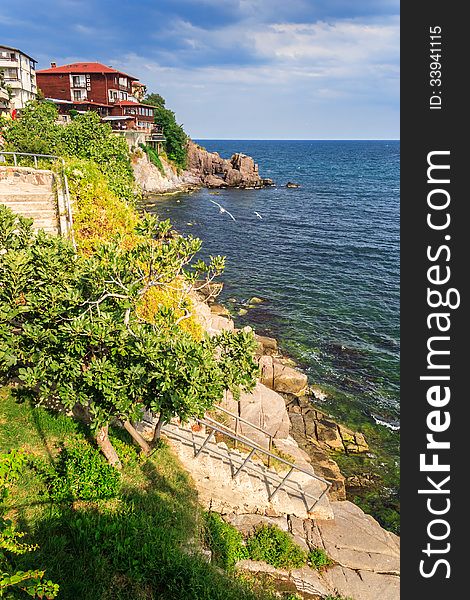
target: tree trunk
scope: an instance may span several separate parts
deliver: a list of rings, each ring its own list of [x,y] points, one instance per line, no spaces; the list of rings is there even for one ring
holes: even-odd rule
[[[117,469],[121,469],[122,465],[120,460],[116,452],[109,439],[108,434],[108,425],[100,428],[96,436],[96,440],[99,447],[108,461],[109,465],[116,467]]]
[[[123,422],[124,427],[131,436],[135,442],[139,445],[144,454],[148,455],[151,450],[150,446],[147,442],[134,427],[128,420]]]
[[[154,431],[153,440],[152,438],[152,443],[156,443],[160,438],[161,434],[161,430],[164,423],[164,418],[163,413],[160,413],[160,415]]]

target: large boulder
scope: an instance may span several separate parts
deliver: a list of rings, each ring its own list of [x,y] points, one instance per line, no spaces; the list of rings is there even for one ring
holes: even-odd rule
[[[304,395],[308,384],[308,380],[305,374],[270,355],[262,355],[258,360],[261,372],[260,380],[266,386],[280,393],[284,393],[296,395]]]
[[[320,532],[324,547],[330,557],[336,562],[349,569],[398,575],[400,571],[399,556],[400,552],[398,536],[383,529],[373,517],[367,515],[356,505],[348,501],[331,503],[334,519],[330,521],[318,521],[317,526]]]
[[[235,400],[231,392],[226,393],[221,405],[228,410],[237,414],[243,419],[260,427],[266,431],[274,437],[281,438],[287,438],[289,434],[290,423],[284,400],[280,395],[258,382],[255,388],[251,393],[242,392],[238,401]],[[269,443],[269,437],[265,435],[261,432],[246,424],[240,423],[239,431],[244,435],[263,447],[267,448]]]
[[[271,337],[255,334],[255,338],[258,344],[256,351],[256,355],[268,355],[273,356],[279,353],[278,343],[276,339]]]

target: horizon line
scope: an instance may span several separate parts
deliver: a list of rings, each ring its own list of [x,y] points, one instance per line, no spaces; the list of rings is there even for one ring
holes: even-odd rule
[[[313,138],[309,139],[305,138],[235,138],[222,138],[210,137],[206,138],[200,137],[195,136],[193,139],[208,141],[214,140],[215,141],[400,141],[400,138]]]

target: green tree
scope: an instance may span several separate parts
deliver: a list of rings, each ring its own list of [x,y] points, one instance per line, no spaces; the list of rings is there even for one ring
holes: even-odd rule
[[[11,122],[5,129],[4,136],[9,150],[20,152],[57,155],[63,157],[82,158],[94,161],[107,179],[110,189],[122,199],[134,200],[134,181],[129,150],[125,140],[121,137],[113,134],[111,125],[101,123],[99,115],[93,111],[78,115],[66,126],[57,123],[58,113],[56,106],[50,102],[34,100],[28,103],[18,119]]]
[[[177,123],[175,113],[165,107],[165,100],[158,94],[153,93],[146,96],[144,102],[156,107],[154,112],[155,116],[155,122],[163,127],[166,141],[165,144],[165,150],[168,157],[179,169],[184,169],[187,165],[187,147],[188,137],[182,126]]]
[[[46,154],[61,154],[62,150],[61,137],[61,130],[60,126],[56,125],[58,114],[57,108],[50,102],[44,102],[32,101],[25,106],[21,113],[20,118],[14,120],[4,131],[4,137],[7,144],[7,150],[29,153]]]
[[[95,111],[89,111],[84,114],[79,114],[65,127],[61,127],[61,135],[62,155],[77,158],[83,158],[93,160],[107,177],[110,189],[120,197],[130,200],[133,198],[133,175],[128,147],[124,138],[113,134],[111,126],[107,124],[101,123],[100,117]]]
[[[150,105],[154,107],[165,107],[166,102],[165,100],[160,94],[156,93],[151,93],[146,95],[145,100],[144,98],[143,103]]]
[[[111,464],[120,466],[119,459],[108,437],[108,425],[112,419],[119,419],[144,450],[149,449],[131,424],[145,409],[160,414],[157,438],[162,424],[177,415],[182,420],[201,415],[219,399],[228,386],[235,392],[241,386],[248,391],[254,386],[257,366],[253,358],[255,344],[252,334],[241,332],[199,339],[183,328],[182,323],[191,317],[191,304],[187,292],[202,275],[211,280],[223,268],[223,259],[215,256],[208,265],[198,261],[194,268],[189,264],[202,245],[198,239],[172,235],[168,221],[159,222],[149,215],[140,222],[136,243],[129,248],[121,244],[120,238],[104,244],[90,257],[79,257],[65,240],[40,233],[34,236],[28,223],[0,207],[1,254],[0,273],[0,370],[9,377],[18,377],[39,403],[58,402],[71,411],[80,405],[89,421],[99,446]],[[139,308],[143,296],[151,289],[169,290],[179,281],[184,285],[177,306],[159,305],[151,322],[140,317]]]

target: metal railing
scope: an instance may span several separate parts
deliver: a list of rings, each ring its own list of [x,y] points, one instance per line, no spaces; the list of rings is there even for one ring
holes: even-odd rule
[[[177,425],[177,429],[191,434],[195,459],[205,450],[209,451],[208,445],[217,433],[226,436],[250,449],[246,457],[240,457],[240,462],[235,470],[232,468],[231,475],[234,480],[242,470],[256,466],[252,459],[257,455],[262,458],[267,457],[280,463],[287,468],[287,472],[283,477],[272,471],[265,471],[263,475],[275,486],[273,490],[268,489],[268,500],[271,501],[279,491],[283,489],[296,495],[300,495],[303,499],[307,512],[311,512],[314,507],[323,497],[331,487],[331,483],[325,479],[265,449],[246,437],[238,434],[227,426],[207,417],[202,419],[196,418],[195,422],[210,431],[198,449],[196,443],[193,429],[186,429]],[[323,484],[325,488],[318,497],[306,491],[297,482],[288,481],[294,472],[300,472]],[[210,447],[210,453],[226,458],[216,447]],[[163,430],[168,435],[176,435],[173,430],[169,431],[167,426],[163,426]],[[230,461],[236,460],[236,456],[232,453]],[[313,499],[313,503],[309,505],[307,498]],[[250,425],[258,429],[258,427],[246,421]],[[232,416],[234,414],[221,409]],[[180,437],[188,442],[184,436]]]
[[[215,408],[215,412],[220,412],[233,418],[235,421],[234,433],[239,435],[240,427],[240,422],[259,432],[266,436],[268,440],[268,447],[267,449],[271,454],[273,446],[273,435],[266,430],[259,426],[222,407],[223,406],[218,406]],[[271,463],[271,457],[268,457],[267,462],[269,467]],[[238,441],[235,441],[235,448],[239,447],[238,446]],[[206,419],[211,418],[206,415]],[[248,441],[252,441],[249,437]],[[241,437],[246,437],[242,435]]]
[[[62,189],[63,191],[63,198],[65,206],[66,216],[66,233],[75,248],[76,246],[73,229],[73,218],[68,179],[65,169],[65,159],[54,155],[5,151],[0,150],[0,167],[6,162],[5,157],[10,156],[13,161],[13,166],[18,167],[22,157],[26,157],[34,163],[34,168],[38,169],[39,164],[39,160],[43,160],[52,162],[59,161],[62,165],[58,178],[53,169],[50,169],[57,184],[57,195],[59,218],[60,220],[60,205],[59,196]],[[61,231],[62,235],[65,233]]]

